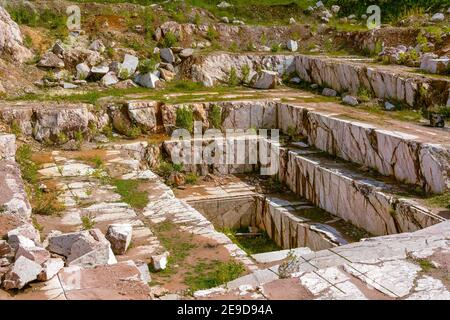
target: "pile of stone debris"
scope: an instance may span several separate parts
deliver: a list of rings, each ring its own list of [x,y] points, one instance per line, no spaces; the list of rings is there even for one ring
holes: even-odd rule
[[[130,244],[132,229],[131,225],[121,225],[115,224],[110,226],[105,237],[100,230],[94,229],[64,234],[58,231],[52,231],[42,243],[39,232],[29,222],[7,232],[7,240],[0,240],[0,281],[3,288],[7,290],[24,288],[29,283],[35,281],[47,281],[54,277],[65,267],[77,266],[83,269],[94,268],[118,263],[114,254],[123,255]],[[141,271],[141,280],[148,282],[150,278],[147,264],[137,268]]]
[[[86,85],[90,82],[97,82],[106,87],[113,86],[117,88],[125,88],[134,87],[138,85],[149,88],[156,88],[162,86],[163,82],[173,80],[176,75],[177,66],[185,59],[193,55],[194,50],[190,48],[175,47],[167,48],[155,48],[153,52],[153,58],[139,60],[135,53],[125,49],[106,47],[101,40],[97,39],[89,44],[81,31],[80,34],[72,33],[67,44],[58,40],[51,49],[43,55],[37,64],[38,67],[49,71],[43,79],[35,83],[39,87],[62,87],[66,89],[74,89]],[[119,55],[123,54],[123,60],[119,62],[111,59],[111,49]]]

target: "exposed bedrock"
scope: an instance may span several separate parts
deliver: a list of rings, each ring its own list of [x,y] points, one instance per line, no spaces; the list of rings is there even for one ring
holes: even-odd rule
[[[301,106],[270,101],[257,100],[176,104],[163,104],[152,101],[131,101],[124,104],[108,106],[108,110],[97,110],[94,106],[82,104],[69,104],[65,105],[45,103],[21,104],[0,104],[0,118],[6,123],[18,127],[22,134],[30,136],[41,142],[61,140],[61,133],[65,139],[73,139],[80,132],[85,138],[93,135],[109,123],[117,132],[127,135],[134,127],[138,127],[144,132],[159,132],[164,129],[169,135],[176,127],[177,109],[190,107],[195,120],[202,122],[203,129],[211,128],[217,123],[223,129],[247,129],[254,128],[273,129],[278,128],[285,133],[291,134],[295,132],[306,137],[310,145],[337,157],[372,168],[384,175],[393,177],[400,182],[419,186],[428,192],[441,193],[450,188],[450,150],[448,146],[428,143],[415,136],[404,133],[377,128],[375,125],[337,118],[332,115],[315,111]]]
[[[284,104],[279,104],[278,115],[279,128],[285,132],[290,128],[307,137],[310,144],[330,154],[352,162],[364,165],[375,169],[383,175],[394,176],[398,181],[421,186],[427,191],[442,193],[450,187],[450,149],[445,146],[419,142],[415,136],[399,132],[378,129],[372,125],[335,118],[329,115],[311,111],[303,107]]]
[[[375,169],[381,174],[394,177],[401,182],[417,185],[430,192],[440,193],[444,192],[450,188],[450,150],[448,146],[427,143],[418,141],[417,137],[399,132],[379,129],[375,126],[370,124],[340,119],[333,116],[310,110],[304,107],[270,101],[235,101],[231,102],[202,103],[190,104],[166,105],[161,107],[163,124],[169,134],[176,127],[176,109],[192,107],[197,120],[203,121],[203,127],[209,127],[210,111],[214,105],[221,109],[222,129],[239,129],[262,128],[267,129],[278,128],[285,133],[297,133],[307,137],[309,144],[334,156]]]
[[[23,44],[23,40],[21,32],[19,27],[17,23],[13,21],[9,14],[4,8],[0,6],[0,56],[5,55],[18,62],[22,63],[29,59],[33,56],[32,52]]]
[[[335,59],[326,57],[299,55],[264,55],[258,54],[240,55],[225,53],[218,53],[205,56],[192,57],[182,64],[183,74],[193,80],[201,82],[206,86],[212,86],[219,83],[228,83],[230,71],[233,67],[241,78],[244,66],[250,66],[250,78],[259,68],[277,71],[281,75],[296,72],[303,81],[329,87],[341,93],[346,92],[356,95],[361,88],[365,88],[376,97],[403,103],[417,109],[434,105],[445,105],[449,97],[450,81],[446,79],[442,79],[427,77],[394,68],[364,64],[356,60],[346,59]]]
[[[282,200],[274,198],[265,198],[259,197],[257,200],[256,221],[256,225],[261,229],[265,231],[274,242],[282,248],[287,249],[302,247],[307,247],[315,251],[336,247],[348,243],[337,234],[328,230],[325,225],[317,223],[311,223],[306,219],[296,215],[283,205]]]
[[[280,172],[279,177],[281,181],[287,184],[294,193],[307,199],[317,206],[375,235],[384,235],[418,230],[445,220],[421,206],[412,200],[398,196],[390,192],[393,186],[385,185],[379,181],[342,167],[312,151],[289,151],[284,148],[280,148]]]
[[[64,134],[64,139],[73,139],[78,132],[85,136],[91,132],[101,128],[109,123],[109,119],[105,112],[99,110],[95,110],[94,106],[85,104],[63,104],[46,102],[44,103],[3,103],[0,107],[0,119],[6,123],[17,128],[24,135],[31,136],[39,142],[54,142],[62,139],[61,135]]]

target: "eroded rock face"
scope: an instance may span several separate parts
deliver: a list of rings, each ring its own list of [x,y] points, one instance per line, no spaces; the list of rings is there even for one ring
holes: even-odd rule
[[[156,118],[158,110],[158,103],[155,101],[131,101],[127,103],[127,107],[128,113],[131,119],[141,127],[145,131],[154,132],[157,128],[157,118]]]
[[[182,65],[183,74],[189,74],[191,79],[202,83],[206,86],[213,86],[218,83],[226,83],[231,69],[235,69],[238,77],[242,77],[242,69],[246,64],[253,72],[258,68],[277,71],[279,76],[296,71],[302,81],[308,82],[324,86],[328,86],[339,93],[347,92],[356,96],[360,88],[365,88],[378,98],[404,102],[408,105],[415,108],[421,108],[428,105],[445,105],[448,98],[448,93],[442,94],[442,88],[450,89],[450,81],[446,79],[426,79],[419,75],[401,72],[384,67],[374,67],[348,60],[301,55],[282,56],[278,55],[237,55],[225,53],[219,53],[187,60]],[[428,92],[427,100],[423,100],[420,93],[424,91]]]
[[[371,125],[339,119],[309,111],[301,107],[281,104],[278,115],[280,129],[286,132],[290,126],[297,128],[300,133],[308,138],[309,144],[338,157],[373,168],[384,175],[394,176],[397,180],[421,186],[426,190],[438,193],[442,193],[450,187],[450,151],[443,146],[417,142],[414,136],[391,131],[381,130]]]
[[[5,54],[14,60],[21,63],[26,61],[32,58],[32,52],[23,45],[23,41],[22,37],[21,32],[18,25],[11,18],[8,12],[4,8],[0,6],[0,56]]]
[[[89,131],[89,122],[100,130],[109,121],[105,116],[105,112],[95,113],[90,111],[89,105],[83,104],[36,103],[19,104],[13,103],[5,103],[0,106],[0,117],[6,123],[10,125],[14,124],[18,126],[23,135],[31,136],[38,141],[57,142],[59,134],[63,133],[68,139],[73,139],[78,131],[85,134]]]

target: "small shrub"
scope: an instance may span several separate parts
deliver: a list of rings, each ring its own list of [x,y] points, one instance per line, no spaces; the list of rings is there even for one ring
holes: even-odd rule
[[[213,105],[210,110],[209,113],[209,121],[212,127],[216,129],[220,129],[221,128],[222,120],[222,111],[220,107],[216,105]]]
[[[177,45],[178,41],[176,36],[173,32],[169,31],[167,34],[165,34],[164,38],[161,44],[163,47],[168,48],[172,47]]]
[[[64,205],[58,200],[58,193],[55,191],[44,192],[39,189],[35,186],[35,191],[33,195],[31,200],[32,210],[33,214],[45,215],[49,216],[50,215],[57,215],[65,209]]]
[[[198,175],[194,173],[189,173],[187,174],[186,174],[185,178],[185,182],[188,184],[196,184],[198,180]]]
[[[21,132],[21,128],[19,124],[16,120],[13,120],[10,126],[11,133],[12,133],[17,136],[21,135],[22,131]]]
[[[246,64],[242,68],[242,82],[245,83],[248,81],[250,80],[248,79],[250,74],[250,66]]]
[[[194,117],[193,110],[189,107],[181,107],[183,108],[178,108],[176,111],[176,126],[179,128],[183,128],[189,131],[189,132],[193,132],[194,126]]]
[[[128,69],[124,68],[119,71],[119,78],[124,80],[129,78],[130,76]]]
[[[160,161],[157,171],[159,175],[166,179],[169,177],[172,172],[181,172],[182,170],[182,164],[175,164],[164,161]]]
[[[273,44],[271,47],[271,52],[275,52],[273,53],[280,51],[280,46],[277,44]]]
[[[201,17],[199,13],[196,13],[194,19],[194,24],[198,26],[201,24]]]
[[[206,34],[206,38],[211,41],[217,40],[219,36],[218,32],[211,26],[209,26]]]
[[[228,82],[229,85],[232,86],[237,86],[239,83],[239,78],[238,78],[236,69],[233,66],[230,71]]]
[[[57,143],[61,145],[64,144],[69,141],[69,139],[65,133],[64,132],[60,132],[59,134],[58,132],[56,139],[57,139]]]
[[[82,225],[82,229],[85,230],[89,230],[94,228],[96,223],[94,215],[88,214],[86,215],[81,216]]]
[[[74,139],[75,137],[76,145],[77,149],[81,149],[82,145],[84,141],[84,136],[82,132],[83,131],[77,131],[76,133],[75,131]]]
[[[140,127],[134,125],[126,131],[126,136],[132,139],[134,139],[141,135],[142,133]]]
[[[238,44],[236,42],[232,42],[229,48],[230,51],[233,52],[237,52],[238,50]]]
[[[359,87],[357,95],[358,95],[358,99],[363,102],[367,102],[371,100],[372,96],[371,92],[365,87]]]
[[[151,57],[153,58],[146,59],[140,62],[138,69],[138,71],[142,74],[144,74],[156,71],[159,60],[157,57]]]
[[[36,163],[31,159],[32,155],[32,150],[30,146],[25,144],[19,147],[16,152],[16,161],[19,165],[22,173],[22,178],[29,183],[33,184],[37,182],[38,167]]]

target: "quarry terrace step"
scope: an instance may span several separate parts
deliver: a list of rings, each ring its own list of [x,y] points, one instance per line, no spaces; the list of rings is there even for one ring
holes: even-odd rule
[[[174,128],[176,121],[176,110],[180,108],[192,107],[195,112],[202,115],[204,127],[210,127],[208,115],[213,105],[218,106],[222,109],[222,129],[278,128],[285,134],[301,135],[307,138],[309,144],[334,156],[375,169],[383,175],[395,177],[399,181],[420,186],[428,192],[442,193],[450,188],[450,142],[443,131],[439,131],[417,125],[399,125],[398,132],[370,122],[354,121],[339,118],[339,114],[334,111],[334,105],[316,105],[283,103],[274,101],[235,101],[187,104],[165,105],[162,109],[162,117],[164,125],[169,133]],[[443,135],[442,144],[435,144],[433,137]]]
[[[357,241],[372,236],[363,230],[354,226],[343,219],[332,215],[315,206],[310,202],[292,193],[278,194],[263,194],[255,191],[255,187],[245,181],[252,176],[239,175],[239,176],[226,176],[223,181],[218,184],[214,182],[203,182],[199,184],[186,186],[174,192],[177,198],[184,200],[204,216],[219,230],[227,229],[240,230],[252,226],[264,231],[281,248],[309,247],[313,250],[319,250]]]
[[[31,135],[38,141],[55,141],[61,133],[71,140],[80,132],[88,136],[93,132],[101,131],[104,126],[111,124],[114,128],[119,127],[121,119],[127,119],[123,124],[145,128],[144,132],[155,132],[158,126],[164,127],[167,133],[171,133],[176,123],[176,109],[190,106],[202,121],[204,129],[212,127],[209,118],[213,106],[218,106],[222,113],[221,124],[223,129],[278,128],[287,134],[299,134],[305,136],[310,144],[330,154],[374,169],[384,175],[393,176],[399,181],[419,186],[428,192],[442,193],[450,189],[450,137],[444,129],[429,128],[415,124],[397,121],[388,121],[388,125],[382,125],[369,117],[355,121],[348,119],[349,111],[339,104],[315,103],[283,103],[272,100],[232,101],[177,104],[162,104],[151,101],[142,100],[125,102],[125,108],[112,108],[97,110],[93,106],[82,104],[72,105],[45,103],[9,103],[0,105],[0,117],[10,125],[17,125],[24,135]]]
[[[251,66],[250,76],[259,68],[277,71],[280,76],[289,75],[296,72],[300,79],[308,83],[314,83],[325,87],[329,87],[339,92],[349,92],[355,96],[361,88],[365,88],[375,97],[404,103],[406,105],[419,109],[424,106],[443,105],[450,103],[450,78],[429,76],[417,73],[412,68],[384,66],[373,64],[368,64],[366,59],[356,59],[342,57],[336,58],[296,54],[248,54],[214,53],[205,55],[196,56],[186,60],[182,65],[183,74],[188,74],[191,80],[200,82],[209,87],[222,83],[228,83],[229,76],[231,69],[235,69],[238,77],[242,77],[243,66]]]
[[[375,235],[383,235],[413,231],[421,229],[443,221],[446,219],[424,206],[411,192],[410,187],[393,182],[381,176],[362,169],[349,162],[334,158],[314,148],[295,146],[280,147],[279,169],[279,180],[284,183],[296,194],[310,201],[315,205],[334,215],[339,217]]]

